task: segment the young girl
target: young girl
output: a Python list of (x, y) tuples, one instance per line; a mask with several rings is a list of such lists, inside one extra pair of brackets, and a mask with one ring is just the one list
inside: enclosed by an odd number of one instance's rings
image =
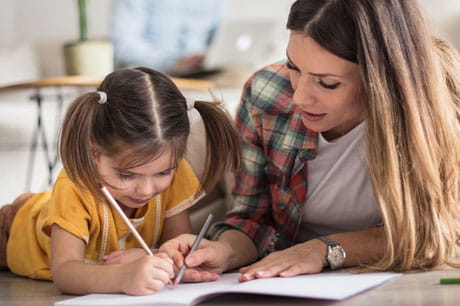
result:
[[(293, 4), (287, 21), (290, 37), (286, 50), (287, 60), (267, 66), (255, 73), (246, 84), (235, 124), (242, 135), (243, 165), (235, 176), (232, 206), (227, 214), (226, 222), (214, 226), (209, 232), (213, 241), (202, 241), (198, 250), (186, 257), (188, 268), (201, 267), (216, 273), (242, 266), (240, 280), (317, 273), (326, 268), (358, 267), (362, 269), (405, 271), (416, 269), (424, 270), (447, 264), (458, 267), (451, 257), (460, 254), (460, 138), (460, 69), (458, 52), (447, 43), (433, 38), (415, 0), (296, 0)], [(161, 246), (180, 265), (194, 238), (190, 235), (182, 235)], [(201, 274), (189, 268), (183, 279), (201, 281)]]
[[(60, 154), (64, 168), (56, 180), (53, 190), (33, 195), (26, 194), (2, 209), (3, 249), (7, 248), (6, 260), (8, 268), (14, 273), (36, 279), (53, 280), (60, 291), (73, 294), (120, 292), (135, 295), (151, 294), (162, 288), (173, 276), (173, 262), (164, 254), (146, 255), (121, 218), (104, 197), (100, 188), (105, 185), (146, 242), (153, 248), (178, 234), (191, 232), (190, 221), (186, 209), (191, 206), (208, 190), (213, 186), (225, 169), (237, 167), (240, 159), (239, 138), (226, 114), (217, 103), (187, 101), (170, 79), (156, 71), (141, 67), (113, 72), (104, 79), (96, 92), (87, 93), (76, 99), (67, 111), (60, 137)], [(190, 129), (187, 111), (194, 107), (198, 110), (204, 121), (207, 137), (206, 169), (201, 187), (187, 162), (183, 159)]]

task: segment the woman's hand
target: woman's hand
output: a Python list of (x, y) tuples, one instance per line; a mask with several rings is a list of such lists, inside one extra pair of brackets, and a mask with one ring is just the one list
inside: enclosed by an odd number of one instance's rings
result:
[[(129, 248), (131, 249), (121, 250), (115, 251), (103, 257), (104, 264), (125, 264), (130, 263), (146, 255), (146, 251), (144, 249), (140, 248)], [(157, 252), (157, 248), (151, 251), (155, 254)]]
[(259, 261), (251, 265), (244, 267), (239, 270), (241, 274), (239, 281), (243, 282), (259, 278), (266, 278), (279, 276), (282, 277), (290, 277), (303, 274), (308, 274), (319, 273), (327, 263), (325, 256), (326, 254), (326, 245), (318, 240), (312, 240), (307, 242), (299, 244), (284, 250), (271, 253), (271, 254)]
[(160, 247), (159, 252), (165, 252), (174, 261), (176, 269), (178, 269), (185, 263), (188, 268), (184, 274), (183, 281), (188, 282), (195, 282), (212, 281), (216, 280), (223, 271), (225, 271), (228, 260), (228, 254), (231, 254), (226, 245), (220, 242), (216, 242), (203, 239), (200, 244), (197, 250), (189, 254), (192, 245), (195, 240), (196, 236), (189, 234), (184, 234), (166, 242)]
[(166, 283), (170, 283), (170, 281), (174, 276), (173, 262), (168, 256), (153, 256), (145, 255), (144, 251), (144, 256), (128, 264), (122, 265), (121, 268), (120, 287), (124, 293), (131, 295), (150, 295), (162, 289)]

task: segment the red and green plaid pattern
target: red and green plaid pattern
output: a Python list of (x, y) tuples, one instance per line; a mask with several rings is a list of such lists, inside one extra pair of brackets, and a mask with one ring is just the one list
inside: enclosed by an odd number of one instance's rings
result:
[(233, 188), (233, 202), (225, 222), (215, 224), (210, 231), (210, 236), (215, 239), (225, 230), (235, 228), (244, 232), (253, 240), (261, 257), (276, 249), (281, 249), (291, 245), (296, 237), (302, 217), (302, 208), (306, 198), (308, 181), (307, 161), (314, 158), (316, 153), (317, 133), (306, 129), (301, 119), (300, 111), (293, 102), (292, 97), (294, 92), (290, 84), (286, 62), (280, 62), (267, 67), (257, 72), (246, 82), (236, 119), (236, 126), (243, 139), (243, 163), (235, 178)]

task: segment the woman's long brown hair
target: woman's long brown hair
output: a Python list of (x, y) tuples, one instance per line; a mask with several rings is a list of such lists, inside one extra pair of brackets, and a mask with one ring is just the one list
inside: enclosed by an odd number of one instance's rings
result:
[(445, 263), (455, 265), (450, 258), (459, 251), (460, 136), (459, 113), (460, 67), (457, 50), (438, 39), (433, 39), (415, 0), (298, 0), (293, 4), (287, 25), (290, 30), (304, 33), (335, 55), (358, 64), (364, 89), (363, 103), (366, 109), (367, 130), (366, 135), (367, 160), (373, 188), (385, 225), (386, 249), (385, 254), (371, 265), (371, 269), (400, 271), (431, 268)]

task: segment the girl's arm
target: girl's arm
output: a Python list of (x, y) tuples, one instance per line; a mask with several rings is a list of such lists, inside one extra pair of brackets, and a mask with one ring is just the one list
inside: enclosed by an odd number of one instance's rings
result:
[(166, 241), (175, 237), (181, 234), (187, 233), (191, 233), (191, 223), (189, 214), (186, 210), (169, 218), (165, 219), (162, 236), (161, 235), (160, 245)]
[(59, 290), (66, 293), (74, 294), (105, 293), (125, 293), (133, 295), (143, 295), (152, 294), (161, 289), (173, 276), (173, 269), (172, 260), (164, 256), (152, 256), (146, 255), (133, 262), (125, 264), (101, 265), (84, 263), (85, 247), (85, 243), (80, 239), (66, 231), (57, 225), (53, 225), (51, 235), (51, 269), (54, 283)]
[[(187, 211), (183, 211), (183, 212), (166, 219), (165, 220), (162, 236), (160, 240), (160, 244), (183, 233), (191, 233), (191, 227), (189, 215)], [(103, 257), (104, 264), (118, 264), (129, 263), (134, 261), (145, 255), (145, 251), (140, 248), (132, 248), (134, 249), (121, 250), (115, 251)], [(158, 249), (154, 249), (153, 252), (156, 253)]]

